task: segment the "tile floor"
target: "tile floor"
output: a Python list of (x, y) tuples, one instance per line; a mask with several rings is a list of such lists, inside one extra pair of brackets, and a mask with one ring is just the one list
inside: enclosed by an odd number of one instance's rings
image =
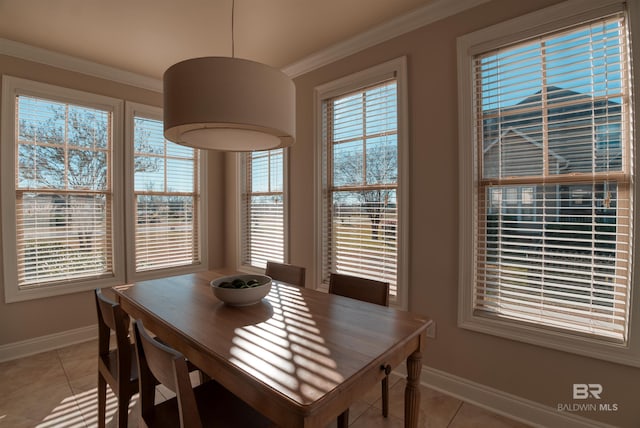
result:
[[(87, 427), (97, 427), (97, 341), (92, 341), (0, 364), (0, 427), (14, 428), (31, 427), (56, 428)], [(427, 388), (421, 386), (420, 427), (431, 428), (447, 427), (452, 428), (472, 427), (477, 428), (524, 428), (524, 425)], [(390, 381), (390, 416), (386, 419), (381, 416), (380, 388), (379, 385), (350, 408), (350, 426), (356, 428), (403, 427), (404, 380), (392, 374)], [(115, 427), (115, 398), (109, 391), (107, 407), (107, 427)], [(131, 404), (129, 427), (137, 427), (136, 399)], [(169, 391), (160, 386), (156, 398), (162, 400), (171, 395)]]

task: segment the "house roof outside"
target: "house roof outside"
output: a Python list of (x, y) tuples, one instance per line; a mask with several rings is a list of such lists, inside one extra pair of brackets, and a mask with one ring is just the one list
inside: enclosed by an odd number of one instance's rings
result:
[[(549, 155), (557, 162), (559, 172), (563, 173), (620, 170), (622, 165), (622, 147), (621, 134), (622, 113), (620, 104), (612, 100), (596, 98), (567, 89), (551, 86), (547, 90), (547, 114), (543, 123), (542, 91), (537, 92), (514, 105), (499, 109), (491, 109), (483, 112), (484, 130), (483, 140), (485, 163), (485, 168), (495, 169), (497, 175), (497, 157), (493, 151), (502, 150), (501, 159), (517, 158), (524, 162), (530, 162), (534, 159), (538, 159), (542, 162), (542, 154), (536, 154), (543, 146), (543, 126), (547, 126)], [(518, 175), (530, 174), (534, 166), (522, 168)], [(509, 173), (509, 168), (503, 170), (503, 176)]]

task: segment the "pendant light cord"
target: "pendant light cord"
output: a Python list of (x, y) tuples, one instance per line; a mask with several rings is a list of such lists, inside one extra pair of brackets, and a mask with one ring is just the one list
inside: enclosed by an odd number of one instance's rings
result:
[(232, 58), (235, 58), (235, 50), (234, 29), (234, 24), (235, 4), (235, 0), (232, 0), (231, 21), (232, 40), (231, 41), (232, 54)]

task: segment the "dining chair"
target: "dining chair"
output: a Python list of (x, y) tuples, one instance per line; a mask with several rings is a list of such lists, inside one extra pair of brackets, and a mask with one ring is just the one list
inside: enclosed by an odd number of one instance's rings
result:
[(266, 267), (265, 274), (274, 280), (283, 282), (301, 287), (305, 287), (305, 276), (306, 270), (304, 267), (288, 264), (268, 261)]
[(370, 279), (334, 273), (330, 274), (329, 293), (352, 298), (384, 306), (389, 306), (389, 283)]
[[(97, 309), (99, 337), (98, 352), (98, 427), (105, 427), (107, 383), (117, 397), (117, 415), (118, 427), (127, 428), (129, 402), (132, 396), (138, 392), (138, 371), (135, 356), (135, 346), (131, 342), (129, 334), (129, 316), (121, 309), (120, 305), (104, 296), (100, 289), (95, 289), (95, 300)], [(110, 337), (112, 331), (115, 332), (116, 348), (110, 350)]]
[[(334, 273), (330, 274), (329, 293), (359, 300), (384, 306), (389, 306), (389, 283), (370, 279)], [(385, 374), (381, 384), (382, 396), (383, 415), (386, 419), (388, 415), (389, 399), (389, 385), (388, 377), (391, 367), (383, 367)], [(338, 425), (340, 428), (348, 426), (348, 409), (338, 417)]]
[[(195, 387), (191, 385), (186, 359), (182, 354), (170, 347), (153, 339), (145, 329), (141, 320), (137, 320), (134, 324), (136, 352), (139, 369), (139, 381), (141, 413), (141, 420), (149, 427), (166, 427), (199, 428), (205, 426), (228, 427), (269, 427), (274, 426), (270, 421), (214, 380), (210, 380)], [(159, 382), (177, 395), (173, 398), (154, 405), (156, 386)]]

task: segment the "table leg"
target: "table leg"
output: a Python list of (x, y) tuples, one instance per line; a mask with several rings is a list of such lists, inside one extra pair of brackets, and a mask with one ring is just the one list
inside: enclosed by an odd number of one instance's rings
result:
[(338, 416), (337, 423), (338, 428), (347, 428), (349, 424), (349, 409), (346, 409), (343, 413)]
[(420, 393), (419, 384), (422, 363), (421, 358), (421, 353), (416, 351), (407, 358), (407, 382), (405, 390), (405, 422), (404, 424), (405, 428), (417, 428), (419, 420)]

